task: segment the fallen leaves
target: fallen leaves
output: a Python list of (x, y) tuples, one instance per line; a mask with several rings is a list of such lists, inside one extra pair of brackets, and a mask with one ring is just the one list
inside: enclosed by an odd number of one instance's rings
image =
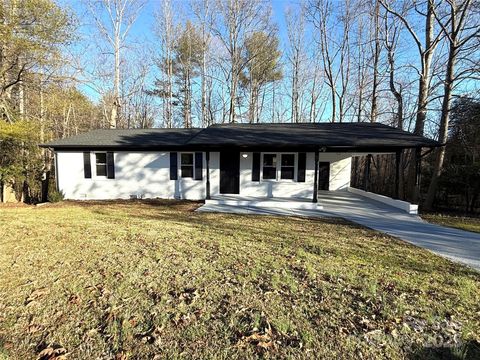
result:
[(37, 360), (63, 360), (67, 359), (66, 354), (67, 356), (67, 350), (63, 347), (61, 345), (55, 344), (50, 344), (50, 345), (41, 351), (38, 355)]
[(44, 327), (42, 325), (36, 324), (29, 324), (27, 328), (27, 332), (31, 334), (37, 333), (41, 331), (43, 331)]
[(174, 290), (170, 291), (169, 294), (172, 298), (184, 303), (187, 305), (190, 305), (198, 298), (199, 294), (197, 289), (193, 287), (188, 287), (190, 288), (185, 288), (179, 292)]
[(252, 344), (257, 346), (265, 350), (269, 350), (274, 348), (275, 344), (272, 340), (272, 336), (271, 329), (269, 329), (264, 333), (255, 333), (242, 339), (243, 342)]
[(252, 345), (263, 351), (273, 351), (276, 349), (277, 345), (274, 340), (274, 336), (271, 325), (267, 322), (265, 327), (262, 332), (255, 328), (250, 335), (246, 336), (242, 336), (242, 338), (238, 341), (237, 346), (240, 347), (250, 345)]
[(38, 302), (36, 301), (45, 295), (47, 295), (50, 293), (50, 289), (46, 288), (41, 288), (34, 290), (26, 299), (23, 305), (29, 306), (34, 304)]
[[(259, 327), (254, 327), (244, 335), (241, 335), (235, 346), (240, 347), (253, 346), (258, 352), (262, 353), (266, 352), (273, 353), (277, 353), (282, 348), (303, 348), (303, 343), (297, 334), (292, 334), (284, 333), (276, 329), (268, 320), (265, 312), (260, 312)], [(242, 309), (246, 316), (245, 319), (250, 319), (250, 322), (257, 312), (253, 309)]]
[[(411, 345), (450, 344), (478, 337), (478, 276), (390, 238), (337, 220), (331, 222), (268, 217), (249, 217), (214, 214), (187, 213), (180, 205), (134, 202), (63, 205), (55, 210), (39, 209), (35, 219), (25, 213), (11, 224), (13, 217), (1, 214), (10, 228), (2, 243), (7, 251), (0, 251), (0, 341), (7, 356), (20, 359), (105, 358), (210, 358), (219, 353), (226, 358), (338, 358), (339, 354), (346, 358), (408, 358)], [(26, 237), (21, 227), (39, 228)], [(15, 258), (15, 269), (10, 269), (11, 260)], [(63, 346), (48, 345), (55, 340)]]

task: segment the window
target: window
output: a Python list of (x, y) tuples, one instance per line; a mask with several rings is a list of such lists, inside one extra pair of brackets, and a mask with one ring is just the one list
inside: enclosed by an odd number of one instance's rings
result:
[(107, 176), (107, 154), (105, 153), (95, 153), (96, 163), (96, 176)]
[(263, 157), (263, 179), (271, 180), (275, 180), (276, 178), (276, 168), (277, 164), (276, 159), (276, 154), (264, 154)]
[(194, 157), (193, 153), (182, 153), (181, 156), (181, 177), (184, 178), (193, 178), (194, 170)]
[(280, 178), (283, 179), (289, 179), (293, 180), (294, 178), (295, 162), (295, 155), (293, 154), (282, 154), (281, 157), (281, 174)]

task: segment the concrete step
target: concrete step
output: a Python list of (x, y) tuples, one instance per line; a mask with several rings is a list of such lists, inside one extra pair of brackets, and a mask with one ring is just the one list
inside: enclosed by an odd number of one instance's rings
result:
[(274, 209), (276, 208), (291, 209), (314, 210), (320, 210), (324, 208), (319, 204), (306, 201), (290, 201), (270, 199), (260, 200), (234, 199), (211, 199), (209, 200), (205, 200), (205, 204), (212, 205), (217, 205), (238, 206), (247, 207), (270, 208)]

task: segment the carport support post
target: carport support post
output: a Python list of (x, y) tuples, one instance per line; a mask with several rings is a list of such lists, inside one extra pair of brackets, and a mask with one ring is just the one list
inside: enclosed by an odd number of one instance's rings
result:
[(318, 201), (317, 197), (318, 189), (318, 176), (319, 156), (319, 149), (316, 149), (315, 152), (315, 163), (314, 182), (313, 197), (312, 201), (313, 203), (317, 203)]
[(421, 152), (422, 148), (418, 146), (415, 150), (415, 166), (416, 170), (415, 175), (415, 190), (414, 198), (417, 202), (420, 196), (421, 172), (421, 163), (422, 159)]
[(210, 161), (210, 153), (208, 150), (205, 155), (206, 155), (206, 199), (211, 199), (210, 192), (210, 169), (209, 165)]
[(371, 163), (372, 155), (370, 154), (367, 155), (365, 173), (364, 185), (364, 189), (367, 193), (369, 191), (370, 183), (370, 177)]
[(398, 199), (399, 197), (400, 182), (399, 181), (400, 177), (400, 173), (401, 157), (402, 152), (401, 150), (397, 150), (396, 153), (396, 159), (395, 163), (396, 167), (395, 178), (395, 199)]

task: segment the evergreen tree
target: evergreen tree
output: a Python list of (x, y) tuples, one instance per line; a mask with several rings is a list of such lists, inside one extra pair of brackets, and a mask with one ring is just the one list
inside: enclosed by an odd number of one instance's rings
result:
[(203, 50), (203, 41), (201, 35), (195, 26), (188, 20), (178, 40), (174, 50), (173, 67), (173, 71), (178, 90), (176, 96), (181, 107), (184, 126), (187, 128), (192, 127), (192, 85), (193, 79), (199, 76)]
[(249, 105), (249, 119), (250, 123), (259, 122), (259, 97), (266, 84), (282, 79), (283, 75), (279, 61), (282, 54), (278, 48), (279, 41), (277, 36), (268, 34), (264, 32), (255, 32), (246, 40), (245, 47), (244, 61), (247, 65), (241, 77), (241, 82), (243, 87), (249, 90), (250, 94)]

